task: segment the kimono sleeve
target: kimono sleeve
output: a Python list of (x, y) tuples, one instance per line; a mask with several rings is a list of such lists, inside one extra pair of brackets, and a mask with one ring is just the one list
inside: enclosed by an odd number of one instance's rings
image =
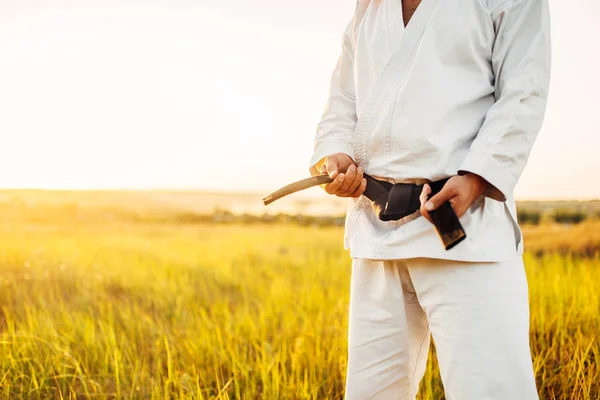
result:
[(343, 43), (341, 55), (331, 77), (328, 97), (324, 112), (317, 128), (314, 143), (314, 152), (309, 163), (313, 170), (325, 157), (337, 153), (345, 153), (354, 159), (353, 142), (353, 135), (357, 120), (354, 79), (354, 47), (352, 43), (352, 35), (353, 19), (347, 26), (343, 35)]
[(548, 0), (509, 0), (502, 9), (492, 14), (496, 36), (492, 56), (492, 66), (496, 77), (495, 90), (496, 101), (487, 114), (483, 124), (457, 174), (461, 175), (467, 172), (472, 172), (484, 178), (491, 185), (485, 196), (504, 202), (512, 193), (525, 167), (532, 148), (543, 123), (548, 96), (551, 64), (551, 38)]

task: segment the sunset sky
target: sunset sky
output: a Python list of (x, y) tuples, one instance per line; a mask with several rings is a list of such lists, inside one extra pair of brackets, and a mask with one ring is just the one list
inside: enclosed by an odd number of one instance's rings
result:
[[(354, 11), (354, 0), (307, 0), (300, 2), (269, 0), (222, 1), (194, 0), (77, 0), (0, 0), (0, 188), (145, 188), (270, 191), (282, 185), (307, 176), (315, 129), (324, 107), (330, 75), (339, 55), (342, 31)], [(553, 0), (551, 4), (554, 49), (551, 93), (545, 124), (516, 191), (517, 199), (600, 199), (600, 57), (598, 51), (600, 3), (596, 0)]]

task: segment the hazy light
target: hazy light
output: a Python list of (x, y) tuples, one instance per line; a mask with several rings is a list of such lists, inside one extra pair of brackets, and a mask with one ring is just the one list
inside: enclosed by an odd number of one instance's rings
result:
[[(310, 0), (292, 7), (290, 3), (270, 0), (216, 2), (175, 0), (137, 1), (44, 1), (2, 0), (0, 7), (0, 187), (74, 188), (157, 188), (218, 189), (267, 191), (307, 175), (314, 130), (324, 106), (330, 74), (338, 56), (342, 30), (353, 13), (354, 2), (343, 0)], [(600, 28), (592, 18), (600, 12), (594, 0), (582, 0), (574, 7), (566, 2), (552, 2), (554, 65), (550, 102), (546, 122), (516, 193), (518, 198), (581, 198), (600, 197), (598, 149), (600, 145), (599, 79), (600, 61), (591, 41), (600, 36)]]

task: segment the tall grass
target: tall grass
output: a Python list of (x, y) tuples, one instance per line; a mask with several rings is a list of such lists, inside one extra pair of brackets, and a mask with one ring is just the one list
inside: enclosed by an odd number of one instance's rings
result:
[[(15, 220), (0, 225), (0, 398), (22, 399), (85, 398), (112, 399), (342, 399), (344, 386), (349, 275), (350, 261), (341, 246), (341, 228), (314, 228), (285, 225), (229, 226), (103, 222), (82, 224), (22, 223)], [(547, 254), (542, 257), (526, 256), (531, 296), (532, 348), (538, 385), (542, 399), (600, 399), (600, 348), (598, 343), (599, 321), (600, 272), (598, 257), (576, 258)], [(441, 399), (444, 394), (432, 356), (419, 399)]]

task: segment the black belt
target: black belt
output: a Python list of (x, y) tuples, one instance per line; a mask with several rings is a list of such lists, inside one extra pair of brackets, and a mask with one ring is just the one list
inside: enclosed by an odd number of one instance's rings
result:
[[(396, 221), (420, 210), (420, 197), (423, 186), (414, 184), (404, 183), (393, 184), (389, 182), (376, 179), (364, 173), (367, 185), (363, 195), (370, 200), (381, 221)], [(446, 202), (433, 211), (429, 212), (437, 232), (441, 239), (446, 250), (451, 249), (466, 238), (466, 234), (450, 203)], [(315, 186), (330, 183), (334, 181), (327, 175), (317, 175), (288, 185), (274, 192), (263, 199), (263, 203), (267, 205), (289, 194)], [(437, 194), (442, 188), (449, 178), (429, 183), (432, 190), (430, 196)]]
[[(420, 197), (423, 186), (409, 183), (399, 183), (393, 184), (389, 182), (376, 179), (366, 174), (364, 176), (367, 181), (367, 186), (363, 194), (372, 202), (374, 208), (377, 213), (380, 220), (385, 221), (395, 221), (405, 217), (419, 210), (421, 206)], [(431, 197), (440, 191), (449, 178), (429, 183), (432, 190)]]

